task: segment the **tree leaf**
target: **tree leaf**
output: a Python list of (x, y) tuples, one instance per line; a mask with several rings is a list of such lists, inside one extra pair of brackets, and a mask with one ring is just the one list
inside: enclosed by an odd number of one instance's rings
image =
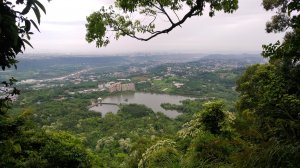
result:
[(28, 0), (28, 1), (26, 6), (21, 13), (22, 15), (26, 15), (30, 10), (33, 3), (32, 4), (32, 0)]
[(36, 23), (32, 20), (30, 20), (30, 21), (39, 32), (40, 32), (40, 31)]
[(32, 8), (35, 14), (39, 24), (40, 24), (40, 20), (41, 16), (39, 10), (35, 4), (32, 4), (35, 6), (33, 7)]
[(14, 152), (19, 153), (22, 151), (21, 145), (20, 144), (16, 144), (14, 145), (13, 146)]
[(37, 6), (41, 9), (42, 9), (42, 10), (46, 15), (46, 10), (44, 6), (37, 0), (34, 1)]
[(30, 31), (31, 27), (31, 22), (29, 20), (25, 20), (25, 31), (28, 32)]
[(24, 39), (21, 40), (24, 42), (32, 48), (33, 48), (33, 47), (28, 40)]

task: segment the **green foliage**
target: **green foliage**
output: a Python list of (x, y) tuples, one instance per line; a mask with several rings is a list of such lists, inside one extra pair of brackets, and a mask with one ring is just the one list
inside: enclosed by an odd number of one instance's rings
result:
[(230, 136), (233, 131), (234, 133), (234, 129), (232, 127), (233, 122), (235, 119), (234, 114), (227, 112), (224, 111), (224, 106), (225, 106), (224, 102), (220, 101), (216, 101), (212, 102), (208, 102), (204, 104), (204, 109), (200, 112), (195, 115), (194, 115), (193, 119), (185, 124), (183, 129), (178, 132), (179, 136), (183, 138), (191, 137), (195, 137), (205, 132), (210, 132), (208, 133), (225, 136)]
[(154, 115), (154, 112), (149, 108), (144, 105), (133, 104), (129, 104), (129, 105), (122, 106), (119, 112), (120, 115), (122, 115), (122, 117), (126, 118), (126, 116), (139, 118), (142, 117), (148, 116), (150, 115)]
[(201, 120), (205, 130), (210, 132), (213, 134), (220, 134), (221, 132), (221, 122), (223, 122), (225, 118), (225, 113), (223, 112), (224, 108), (224, 103), (222, 102), (216, 102), (212, 103), (206, 103), (204, 107), (204, 111), (201, 115), (202, 119)]
[(195, 137), (192, 141), (190, 145), (190, 148), (186, 156), (185, 161), (184, 163), (189, 167), (226, 167), (226, 165), (231, 168), (230, 163), (229, 157), (234, 151), (235, 153), (235, 148), (231, 141), (222, 138), (209, 133), (208, 133), (203, 134), (203, 135)]
[[(219, 70), (215, 72), (192, 72), (190, 76), (186, 74), (178, 74), (174, 77), (169, 76), (159, 80), (153, 80), (148, 84), (144, 83), (142, 88), (135, 87), (140, 91), (159, 93), (180, 95), (184, 95), (199, 98), (199, 105), (206, 101), (216, 99), (224, 99), (227, 106), (231, 111), (235, 111), (235, 102), (239, 94), (234, 90), (235, 85), (235, 81), (244, 71), (244, 69), (233, 69), (231, 70)], [(184, 106), (185, 108), (179, 106), (167, 107), (167, 109), (172, 109), (177, 110), (184, 113), (190, 113), (188, 108), (194, 108), (193, 110), (199, 111), (200, 106), (196, 107), (191, 104), (190, 106)], [(151, 74), (161, 76), (163, 76), (166, 70), (165, 69), (171, 65), (166, 65), (158, 66), (158, 71), (155, 67), (151, 72)], [(174, 82), (185, 84), (179, 88), (175, 87)], [(189, 65), (188, 63), (176, 65), (180, 67), (185, 67)], [(205, 63), (198, 65), (205, 70)], [(180, 70), (184, 72), (182, 73), (189, 70)], [(168, 105), (165, 104), (163, 108), (164, 108)], [(192, 103), (196, 103), (195, 101), (191, 101)], [(140, 86), (139, 84), (136, 86)]]
[[(5, 81), (1, 83), (5, 87), (0, 87), (0, 91), (1, 95), (0, 100), (0, 127), (1, 131), (0, 138), (0, 167), (31, 167), (39, 165), (42, 167), (47, 164), (47, 160), (39, 155), (40, 144), (35, 144), (33, 137), (27, 137), (27, 133), (22, 129), (26, 128), (24, 124), (27, 120), (28, 111), (25, 112), (16, 116), (7, 113), (11, 107), (12, 99), (14, 96), (18, 95), (20, 91), (16, 89), (13, 85), (16, 81), (13, 77), (7, 82)], [(15, 5), (25, 5), (22, 11), (16, 11), (13, 3), (8, 0), (0, 0), (0, 64), (2, 71), (13, 66), (16, 68), (16, 55), (24, 51), (26, 45), (32, 46), (29, 41), (32, 34), (31, 29), (32, 24), (37, 30), (38, 28), (37, 24), (31, 19), (25, 16), (32, 10), (34, 11), (39, 24), (40, 22), (40, 14), (39, 9), (42, 9), (45, 14), (46, 12), (44, 6), (37, 0), (17, 0)]]
[(260, 147), (254, 147), (246, 149), (245, 150), (242, 155), (246, 155), (242, 159), (241, 156), (237, 162), (240, 167), (246, 167), (244, 168), (251, 167), (264, 168), (281, 167), (294, 168), (299, 166), (299, 160), (298, 162), (300, 148), (298, 143), (294, 144), (281, 144), (277, 142), (271, 141), (270, 142), (266, 142), (262, 143)]
[(175, 145), (176, 143), (170, 140), (162, 140), (160, 141), (159, 141), (154, 145), (148, 148), (144, 154), (143, 154), (141, 159), (138, 165), (139, 168), (150, 167), (156, 167), (173, 168), (180, 167), (179, 165), (180, 161), (180, 157), (179, 153), (175, 147)]
[(84, 147), (82, 146), (82, 142), (75, 137), (67, 133), (61, 132), (55, 133), (57, 132), (51, 132), (50, 135), (50, 139), (41, 150), (41, 155), (42, 159), (43, 157), (47, 159), (47, 167), (94, 167), (98, 166), (94, 163), (95, 161), (95, 156)]
[[(140, 40), (147, 41), (161, 34), (169, 32), (183, 23), (190, 17), (203, 15), (204, 10), (207, 5), (209, 8), (209, 16), (213, 17), (216, 11), (223, 11), (226, 13), (233, 13), (238, 7), (238, 0), (220, 0), (216, 1), (204, 0), (161, 0), (157, 1), (153, 0), (140, 0), (136, 1), (132, 0), (116, 0), (115, 5), (108, 8), (102, 8), (97, 12), (92, 13), (87, 19), (86, 29), (87, 28), (86, 40), (90, 43), (90, 42), (96, 41), (96, 47), (102, 47), (107, 45), (110, 41), (109, 36), (113, 35), (117, 39), (123, 36), (128, 36)], [(172, 26), (167, 27), (157, 31), (155, 22), (158, 17), (165, 17)], [(139, 20), (134, 20), (129, 16), (139, 13), (139, 17), (147, 18), (146, 20), (152, 20), (145, 23)], [(180, 18), (176, 13), (184, 9), (190, 9)], [(150, 37), (140, 37), (136, 34), (146, 34)]]
[(87, 20), (89, 24), (86, 25), (87, 29), (87, 33), (88, 32), (86, 36), (86, 40), (89, 42), (91, 42), (95, 39), (102, 39), (96, 41), (96, 46), (99, 47), (105, 46), (107, 45), (109, 41), (107, 39), (105, 40), (103, 39), (103, 35), (104, 35), (106, 30), (105, 26), (103, 22), (103, 16), (99, 13), (92, 13), (87, 19)]
[(204, 109), (199, 113), (193, 117), (193, 119), (184, 125), (184, 128), (179, 131), (178, 134), (180, 138), (178, 142), (182, 147), (180, 147), (184, 153), (184, 157), (180, 164), (185, 166), (183, 167), (232, 167), (232, 164), (236, 161), (231, 159), (235, 153), (236, 153), (240, 150), (242, 146), (242, 142), (239, 142), (236, 132), (234, 128), (234, 123), (235, 119), (234, 114), (224, 111), (224, 103), (221, 101), (215, 101), (213, 102), (209, 102), (203, 105)]
[(267, 29), (266, 27), (267, 32), (280, 32), (285, 31), (290, 27), (295, 28), (299, 28), (300, 24), (299, 15), (299, 1), (295, 0), (287, 1), (289, 0), (263, 0), (263, 5), (266, 10), (272, 10), (277, 9), (277, 13), (272, 18), (270, 22), (267, 22)]
[(285, 139), (287, 140), (298, 139), (299, 135), (297, 130), (300, 128), (299, 121), (299, 117), (300, 101), (297, 94), (289, 92), (291, 87), (289, 82), (284, 79), (285, 74), (282, 73), (276, 66), (272, 65), (257, 65), (250, 67), (247, 71), (241, 78), (238, 82), (237, 90), (241, 92), (241, 96), (238, 103), (238, 109), (242, 112), (248, 110), (256, 116), (257, 116), (254, 124), (262, 131), (264, 132), (263, 136), (267, 139), (274, 136), (279, 139)]
[(244, 151), (240, 153), (242, 157), (238, 163), (241, 167), (297, 167), (297, 164), (293, 158), (300, 157), (296, 154), (299, 149), (298, 143), (300, 126), (299, 115), (300, 103), (299, 92), (292, 79), (288, 77), (293, 74), (291, 70), (287, 75), (283, 70), (281, 64), (268, 64), (264, 65), (256, 65), (249, 67), (245, 74), (237, 82), (238, 86), (237, 89), (241, 94), (237, 105), (239, 113), (239, 116), (235, 126), (241, 136), (241, 138), (251, 145), (246, 146)]
[[(264, 57), (270, 58), (270, 64), (251, 66), (237, 82), (237, 91), (241, 93), (237, 105), (237, 113), (230, 113), (225, 110), (225, 103), (221, 101), (213, 101), (203, 104), (207, 98), (183, 101), (181, 105), (162, 104), (163, 108), (180, 110), (185, 114), (173, 120), (142, 105), (133, 104), (123, 105), (117, 114), (109, 113), (103, 116), (88, 111), (89, 100), (102, 96), (108, 96), (107, 92), (96, 93), (84, 95), (76, 94), (71, 98), (62, 101), (57, 99), (61, 96), (67, 96), (63, 89), (47, 89), (35, 92), (29, 92), (19, 100), (32, 110), (31, 120), (43, 130), (31, 126), (26, 119), (29, 111), (19, 114), (24, 105), (20, 105), (10, 116), (1, 108), (0, 123), (1, 132), (0, 137), (0, 167), (81, 167), (214, 167), (298, 167), (299, 153), (300, 124), (299, 117), (300, 104), (299, 65), (299, 43), (300, 39), (299, 18), (299, 1), (293, 0), (263, 0), (263, 4), (266, 10), (278, 9), (277, 15), (273, 17), (271, 22), (267, 23), (267, 32), (280, 32), (290, 28), (283, 41), (275, 44), (265, 45), (263, 53)], [(213, 16), (216, 10), (230, 13), (237, 9), (237, 0), (220, 0), (216, 1), (204, 0), (169, 0), (163, 1), (141, 0), (116, 0), (115, 7), (103, 8), (88, 17), (86, 40), (90, 42), (96, 41), (98, 47), (106, 46), (109, 42), (108, 32), (113, 32), (116, 39), (123, 36), (128, 36), (141, 40), (147, 41), (163, 33), (167, 33), (184, 23), (187, 18), (194, 16), (203, 15), (205, 6), (209, 5), (209, 15)], [(32, 9), (40, 23), (40, 9), (45, 12), (44, 7), (36, 0), (27, 0), (23, 12), (17, 13), (11, 9), (12, 4), (5, 0), (1, 3), (0, 18), (1, 28), (0, 33), (5, 33), (5, 37), (9, 37), (13, 45), (4, 50), (9, 53), (3, 57), (8, 60), (1, 62), (2, 70), (16, 64), (15, 55), (22, 51), (21, 47), (28, 43), (30, 32), (32, 25), (39, 29), (34, 22), (23, 17)], [(235, 85), (231, 82), (238, 74), (223, 70), (215, 73), (201, 72), (182, 80), (176, 77), (168, 77), (149, 86), (151, 90), (162, 92), (164, 88), (168, 88), (168, 93), (203, 94), (208, 94), (213, 97), (211, 91), (215, 90), (219, 97), (234, 98), (224, 94)], [(156, 31), (155, 19), (161, 13), (172, 25), (161, 31)], [(148, 23), (132, 20), (129, 15), (136, 12), (151, 17), (155, 20)], [(167, 12), (177, 12), (184, 8), (189, 9), (187, 14), (175, 21)], [(184, 86), (180, 89), (174, 89), (172, 81), (184, 82)], [(91, 83), (73, 87), (69, 89), (95, 86)], [(147, 38), (138, 37), (138, 33), (151, 35)], [(21, 26), (16, 24), (16, 17), (23, 18), (20, 22)], [(203, 79), (209, 81), (212, 86), (208, 87)], [(147, 84), (141, 86), (142, 90), (147, 90)], [(0, 107), (7, 108), (1, 101)], [(22, 5), (25, 1), (16, 1)], [(115, 8), (122, 10), (119, 14)], [(224, 85), (217, 85), (223, 81)], [(182, 122), (186, 122), (181, 129)]]
[[(32, 9), (35, 14), (39, 24), (41, 16), (39, 10), (41, 9), (45, 14), (46, 11), (43, 5), (37, 0), (17, 0), (15, 5), (8, 0), (1, 0), (0, 3), (0, 65), (3, 71), (7, 68), (11, 68), (13, 66), (17, 68), (16, 64), (17, 62), (16, 55), (24, 52), (26, 45), (27, 45), (33, 48), (29, 41), (33, 33), (31, 30), (32, 25), (38, 30), (39, 30), (37, 25), (34, 20), (30, 19), (26, 16)], [(4, 85), (4, 87), (0, 87), (0, 94), (5, 93), (0, 98), (0, 115), (2, 115), (10, 108), (11, 98), (17, 95), (21, 92), (12, 85), (17, 81), (13, 77), (9, 79), (9, 82), (5, 81), (1, 82), (1, 85)], [(22, 11), (16, 11), (15, 8), (16, 5), (25, 6)]]
[(0, 1), (0, 37), (1, 35), (0, 44), (0, 65), (3, 70), (12, 66), (16, 67), (16, 63), (18, 62), (15, 58), (18, 53), (22, 53), (25, 48), (25, 44), (32, 47), (28, 40), (30, 40), (30, 36), (34, 33), (31, 32), (31, 23), (38, 30), (38, 26), (32, 19), (28, 19), (25, 15), (27, 15), (31, 9), (32, 11), (33, 9), (39, 24), (41, 16), (39, 11), (41, 8), (45, 14), (46, 12), (44, 6), (37, 0), (17, 1), (17, 5), (25, 5), (24, 9), (20, 12), (15, 10), (13, 3), (7, 0)]
[(248, 143), (244, 147), (244, 151), (240, 151), (240, 158), (237, 164), (240, 167), (299, 167), (297, 161), (299, 150), (299, 137), (300, 123), (299, 116), (300, 104), (299, 69), (299, 25), (299, 13), (300, 5), (299, 1), (293, 0), (289, 1), (285, 0), (281, 1), (275, 0), (264, 0), (263, 4), (266, 10), (272, 10), (277, 9), (276, 15), (272, 17), (271, 21), (267, 23), (267, 32), (282, 32), (289, 30), (286, 34), (282, 42), (278, 42), (274, 44), (264, 45), (263, 57), (270, 58), (270, 63), (263, 65), (256, 65), (249, 67), (243, 76), (237, 82), (237, 89), (241, 94), (237, 106), (239, 114), (235, 127), (240, 134), (241, 138)]
[(12, 130), (11, 134), (5, 138), (1, 137), (1, 142), (0, 149), (1, 153), (0, 160), (0, 167), (36, 167), (38, 164), (38, 167), (67, 167), (71, 165), (73, 167), (89, 167), (99, 165), (100, 168), (101, 163), (99, 159), (90, 151), (83, 147), (82, 141), (69, 134), (65, 132), (45, 132), (37, 128), (32, 128), (30, 125), (27, 124), (20, 126), (19, 125), (17, 130)]
[[(123, 105), (119, 112), (116, 114), (109, 113), (102, 117), (99, 113), (91, 112), (86, 108), (90, 103), (89, 99), (98, 97), (100, 95), (91, 96), (95, 94), (76, 95), (71, 99), (60, 101), (55, 100), (58, 95), (68, 96), (63, 91), (58, 89), (48, 89), (26, 92), (21, 95), (19, 99), (22, 102), (26, 102), (26, 106), (31, 107), (32, 111), (31, 119), (37, 125), (42, 128), (52, 132), (61, 131), (67, 131), (77, 138), (81, 140), (80, 144), (83, 144), (85, 149), (90, 149), (96, 153), (99, 161), (100, 158), (102, 167), (119, 167), (122, 165), (129, 167), (137, 167), (142, 155), (148, 147), (152, 146), (159, 138), (168, 138), (175, 134), (180, 125), (180, 122), (172, 120), (161, 113), (155, 113), (150, 109), (142, 105), (133, 104), (131, 105)], [(20, 107), (17, 106), (14, 108), (15, 114)], [(50, 146), (49, 146), (49, 150), (57, 151)], [(66, 162), (68, 155), (64, 155), (60, 157), (66, 157)], [(93, 166), (95, 164), (88, 162)], [(40, 100), (39, 104), (35, 103)]]
[(297, 77), (299, 74), (299, 65), (298, 63), (300, 59), (299, 55), (300, 27), (300, 17), (299, 13), (300, 7), (300, 2), (296, 0), (287, 1), (287, 0), (282, 1), (268, 0), (264, 0), (263, 4), (266, 10), (270, 10), (277, 9), (277, 14), (273, 17), (271, 21), (267, 23), (267, 32), (284, 32), (288, 30), (282, 42), (278, 42), (274, 44), (264, 45), (263, 48), (263, 56), (271, 59), (271, 63), (276, 64), (282, 68), (287, 78), (291, 78), (293, 79), (298, 91), (299, 89), (299, 81)]

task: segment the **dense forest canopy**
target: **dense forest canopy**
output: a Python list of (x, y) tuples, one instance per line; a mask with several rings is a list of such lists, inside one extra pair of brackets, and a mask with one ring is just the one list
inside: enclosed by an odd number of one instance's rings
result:
[[(268, 33), (286, 32), (284, 39), (273, 44), (264, 45), (262, 55), (270, 60), (265, 64), (259, 64), (248, 67), (246, 71), (237, 81), (236, 89), (239, 93), (239, 97), (236, 103), (236, 112), (229, 112), (224, 101), (216, 100), (204, 103), (202, 99), (186, 101), (181, 105), (164, 104), (168, 108), (182, 109), (186, 114), (173, 120), (144, 106), (135, 104), (122, 106), (117, 114), (110, 114), (103, 116), (90, 112), (83, 106), (88, 102), (87, 98), (95, 96), (91, 95), (81, 98), (79, 103), (74, 100), (62, 102), (51, 101), (45, 106), (32, 105), (27, 107), (23, 105), (17, 106), (18, 111), (8, 110), (8, 98), (0, 100), (0, 152), (0, 167), (77, 167), (225, 167), (299, 167), (300, 149), (300, 66), (299, 62), (300, 56), (300, 0), (263, 0), (262, 4), (266, 10), (273, 10), (277, 12), (265, 26)], [(161, 34), (170, 32), (175, 28), (182, 25), (188, 18), (203, 15), (206, 8), (210, 17), (217, 11), (228, 13), (234, 12), (238, 7), (238, 0), (116, 0), (115, 5), (107, 9), (103, 8), (87, 17), (87, 33), (86, 38), (88, 42), (96, 41), (97, 47), (106, 46), (109, 42), (108, 35), (111, 31), (117, 39), (122, 36), (127, 36), (145, 41), (149, 40)], [(31, 26), (38, 28), (36, 23), (25, 16), (32, 9), (40, 23), (40, 10), (45, 11), (43, 5), (36, 0), (17, 0), (15, 4), (24, 6), (23, 10), (19, 12), (14, 10), (13, 5), (9, 0), (0, 0), (0, 54), (1, 66), (3, 70), (17, 64), (16, 55), (25, 49), (25, 44), (30, 45)], [(171, 26), (157, 30), (155, 21), (158, 14), (166, 17)], [(137, 13), (153, 19), (147, 23), (143, 23), (138, 20), (132, 20), (128, 16), (132, 13)], [(50, 97), (63, 91), (50, 89), (39, 92), (41, 96)], [(176, 14), (185, 8), (190, 9), (181, 17)], [(14, 79), (9, 82), (4, 82), (5, 86), (13, 85)], [(148, 36), (138, 36), (142, 34), (148, 34)], [(58, 120), (52, 122), (53, 117)]]

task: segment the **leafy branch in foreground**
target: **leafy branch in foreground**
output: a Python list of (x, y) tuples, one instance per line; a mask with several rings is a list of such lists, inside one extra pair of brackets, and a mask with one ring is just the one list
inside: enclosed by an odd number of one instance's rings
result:
[[(23, 52), (27, 45), (33, 48), (33, 47), (30, 43), (31, 35), (34, 35), (30, 28), (35, 27), (39, 31), (38, 25), (41, 17), (40, 10), (46, 13), (45, 7), (37, 0), (18, 0), (14, 3), (8, 0), (1, 0), (0, 3), (0, 65), (3, 72), (6, 68), (10, 68), (13, 66), (17, 68), (16, 64), (19, 61), (16, 59), (16, 55)], [(5, 95), (0, 97), (0, 112), (4, 113), (7, 108), (12, 96), (20, 93), (16, 88), (12, 88), (13, 83), (17, 81), (12, 77), (9, 82), (2, 82), (3, 86), (1, 93)], [(38, 24), (35, 21), (27, 17), (27, 14), (31, 11), (33, 11), (36, 17)], [(24, 8), (20, 11), (15, 10), (16, 5)]]
[[(45, 7), (37, 0), (26, 0), (28, 1), (21, 0), (17, 0), (15, 4), (8, 0), (0, 1), (0, 60), (0, 65), (3, 71), (6, 68), (11, 68), (11, 66), (16, 66), (17, 61), (16, 59), (16, 55), (23, 52), (28, 44), (28, 46), (32, 47), (29, 41), (33, 33), (31, 30), (32, 25), (39, 31), (38, 25), (40, 22), (41, 15), (40, 12), (40, 8), (45, 14), (46, 12)], [(36, 25), (35, 21), (27, 17), (27, 15), (31, 10), (34, 12), (38, 22)], [(19, 11), (15, 10), (16, 5), (24, 6), (23, 10)]]
[[(109, 8), (102, 7), (99, 11), (93, 13), (88, 17), (86, 26), (87, 30), (86, 39), (89, 43), (96, 41), (96, 47), (103, 47), (110, 43), (110, 36), (114, 36), (116, 40), (123, 36), (128, 36), (135, 39), (143, 41), (148, 41), (159, 35), (168, 33), (177, 27), (182, 25), (188, 19), (195, 16), (202, 16), (207, 5), (209, 7), (209, 16), (213, 17), (216, 11), (223, 11), (226, 13), (231, 13), (238, 9), (238, 0), (217, 0), (213, 1), (209, 0), (116, 0), (114, 6), (110, 6)], [(166, 20), (170, 26), (161, 26), (164, 28), (158, 28), (159, 21)], [(139, 19), (134, 19), (133, 17), (137, 18)]]
[(282, 42), (278, 42), (274, 44), (263, 45), (263, 51), (262, 55), (265, 57), (271, 58), (271, 62), (280, 59), (287, 66), (298, 66), (300, 58), (299, 56), (300, 50), (299, 51), (300, 37), (300, 2), (297, 0), (282, 0), (278, 1), (272, 0), (263, 0), (263, 5), (266, 10), (277, 10), (275, 15), (272, 17), (271, 21), (267, 22), (266, 26), (266, 30), (268, 33), (272, 33), (287, 32)]

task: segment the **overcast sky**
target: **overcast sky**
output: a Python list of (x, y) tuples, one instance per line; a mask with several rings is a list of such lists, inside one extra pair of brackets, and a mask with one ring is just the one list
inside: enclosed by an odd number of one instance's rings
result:
[(85, 30), (86, 17), (94, 11), (96, 11), (104, 5), (109, 4), (112, 0), (53, 0), (49, 3), (42, 1), (47, 9), (47, 15), (43, 15), (40, 27), (41, 33), (35, 33), (31, 41), (34, 46), (34, 49), (27, 48), (26, 53), (75, 54), (95, 54), (99, 55), (104, 54), (116, 54), (142, 52), (146, 53), (151, 52), (157, 53), (162, 52), (201, 53), (260, 53), (262, 45), (282, 39), (282, 34), (269, 34), (265, 33), (265, 24), (273, 14), (264, 10), (261, 5), (261, 0), (240, 0), (238, 11), (233, 14), (229, 14), (217, 13), (215, 17), (211, 18), (207, 16), (195, 17), (189, 20), (183, 24), (182, 28), (178, 28), (167, 35), (162, 35), (150, 41), (146, 42), (139, 41), (125, 37), (117, 41), (112, 39), (110, 44), (105, 48), (96, 48), (94, 43), (88, 44), (85, 40)]

